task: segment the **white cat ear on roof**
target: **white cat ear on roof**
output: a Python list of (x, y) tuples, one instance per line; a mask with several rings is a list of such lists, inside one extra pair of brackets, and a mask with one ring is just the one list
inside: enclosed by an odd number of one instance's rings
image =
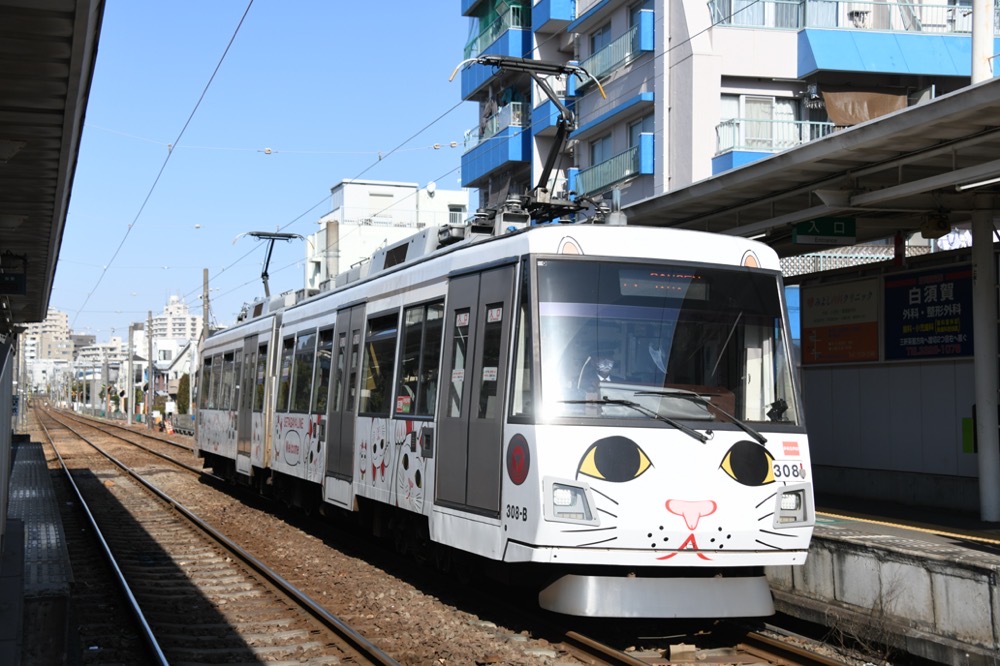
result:
[(584, 253), (575, 239), (567, 236), (560, 241), (558, 248), (558, 253), (562, 254), (583, 255)]

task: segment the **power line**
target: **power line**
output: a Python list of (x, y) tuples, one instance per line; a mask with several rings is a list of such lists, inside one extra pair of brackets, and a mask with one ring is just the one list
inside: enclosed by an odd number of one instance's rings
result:
[(249, 0), (248, 4), (226, 47), (202, 92), (173, 143), (168, 148), (167, 154), (155, 178), (140, 207), (114, 252), (111, 258), (103, 268), (95, 284), (74, 316), (73, 325), (107, 274), (108, 267), (113, 264), (150, 199), (160, 180), (173, 153), (173, 146), (177, 145), (184, 134), (205, 97), (220, 68), (235, 40), (253, 4), (253, 0)]
[[(154, 183), (133, 223), (129, 225), (129, 228), (126, 234), (111, 260), (113, 262), (119, 253), (124, 242), (149, 199), (159, 179), (174, 148), (178, 147), (180, 139), (205, 95), (210, 84), (221, 66), (222, 62), (234, 40), (252, 4), (252, 0), (250, 0), (246, 10), (229, 43), (212, 76), (205, 88), (195, 107), (177, 138), (173, 144), (168, 144), (169, 150), (167, 157)], [(378, 158), (354, 177), (353, 180), (359, 179), (366, 173), (395, 153), (401, 152), (404, 147), (415, 138), (437, 123), (464, 104), (467, 100), (462, 99), (450, 108), (442, 113), (419, 130), (390, 151), (384, 154), (378, 152)], [(762, 0), (754, 0), (748, 4), (734, 11), (728, 15), (720, 18), (714, 21), (706, 28), (671, 46), (655, 56), (654, 55), (653, 61), (689, 43), (709, 30), (731, 19), (735, 16), (749, 9), (760, 2)], [(286, 229), (300, 220), (328, 200), (329, 195), (325, 195), (322, 199), (288, 222), (278, 228), (279, 231)], [(239, 257), (216, 273), (212, 278), (218, 278), (218, 276), (232, 268), (254, 253), (255, 247)], [(536, 54), (542, 46), (552, 40), (561, 37), (562, 33), (556, 32), (551, 34), (545, 39), (537, 44), (528, 54)], [(186, 301), (196, 294), (200, 293), (201, 285), (183, 296), (184, 300)], [(252, 283), (255, 280), (248, 280), (221, 295), (229, 294), (236, 289), (241, 288)], [(97, 283), (94, 288), (95, 291), (103, 278), (109, 266), (105, 266)], [(89, 300), (93, 293), (93, 290), (87, 297), (84, 303), (78, 311), (76, 316), (79, 316), (80, 312)], [(534, 123), (523, 128), (521, 132), (533, 130)], [(629, 92), (640, 88), (645, 84), (639, 84), (625, 91)], [(277, 272), (296, 264), (298, 260), (281, 268)], [(456, 171), (458, 167), (441, 176), (444, 177)], [(489, 137), (486, 141), (494, 140), (497, 137)], [(204, 149), (213, 149), (206, 147), (201, 147)], [(238, 150), (251, 150), (249, 149), (235, 149)], [(297, 152), (295, 151), (284, 151), (287, 152)], [(218, 150), (224, 150), (222, 147)], [(385, 210), (392, 206), (388, 206)]]

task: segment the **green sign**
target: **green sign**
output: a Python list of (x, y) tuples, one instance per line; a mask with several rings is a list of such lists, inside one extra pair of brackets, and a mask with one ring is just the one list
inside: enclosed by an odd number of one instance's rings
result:
[(793, 242), (800, 244), (846, 245), (854, 244), (856, 238), (856, 223), (854, 218), (848, 217), (823, 217), (796, 224), (793, 230)]

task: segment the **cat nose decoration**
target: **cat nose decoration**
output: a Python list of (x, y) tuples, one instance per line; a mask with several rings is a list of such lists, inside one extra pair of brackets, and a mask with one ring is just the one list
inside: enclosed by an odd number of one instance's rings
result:
[(666, 509), (671, 513), (683, 517), (688, 528), (692, 531), (696, 529), (701, 517), (710, 515), (716, 511), (717, 506), (715, 502), (710, 500), (694, 501), (672, 499), (666, 501)]

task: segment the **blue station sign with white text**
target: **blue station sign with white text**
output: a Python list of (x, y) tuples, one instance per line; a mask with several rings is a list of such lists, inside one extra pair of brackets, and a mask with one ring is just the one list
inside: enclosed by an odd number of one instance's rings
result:
[(910, 360), (973, 355), (973, 296), (972, 269), (969, 265), (943, 269), (885, 277), (884, 289), (884, 359), (889, 360)]

